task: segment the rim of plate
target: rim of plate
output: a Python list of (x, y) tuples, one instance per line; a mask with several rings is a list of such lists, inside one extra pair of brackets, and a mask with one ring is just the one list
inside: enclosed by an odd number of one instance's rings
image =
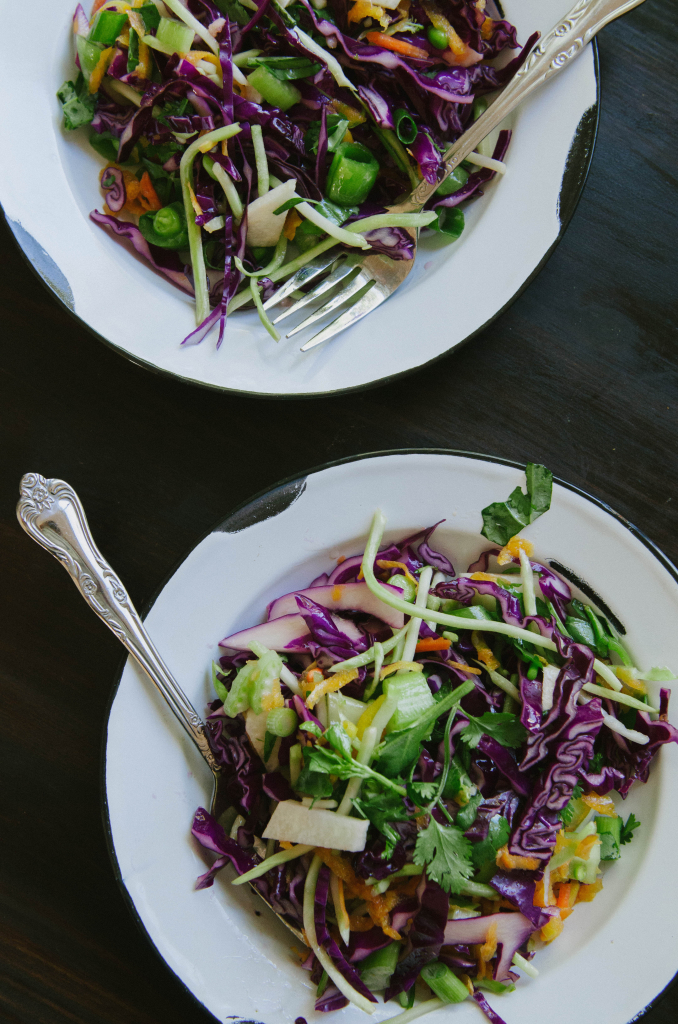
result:
[[(229, 522), (239, 517), (238, 532), (249, 525), (242, 513), (251, 509), (253, 523), (269, 517), (257, 515), (266, 499), (285, 488), (303, 484), (308, 477), (336, 467), (375, 458), (407, 455), (427, 455), (456, 456), (498, 465), (525, 470), (525, 464), (517, 460), (456, 449), (416, 447), (373, 451), (326, 462), (301, 473), (291, 475), (264, 489), (235, 507), (203, 534), (171, 569), (143, 606), (140, 616), (145, 620), (156, 601), (179, 568), (189, 556), (206, 538)], [(170, 966), (151, 937), (124, 882), (116, 854), (109, 815), (106, 780), (106, 762), (109, 719), (125, 667), (131, 655), (123, 654), (115, 677), (106, 709), (102, 733), (100, 768), (101, 811), (106, 845), (116, 881), (132, 917), (158, 959), (196, 1004), (218, 1024), (219, 1020)], [(655, 557), (678, 584), (678, 568), (646, 534), (605, 502), (575, 485), (554, 475), (554, 482), (584, 499), (610, 515), (628, 530)], [(678, 971), (672, 980), (641, 1010), (629, 1020), (627, 1024), (635, 1024), (649, 1011), (678, 980)], [(238, 1024), (257, 1024), (242, 1020)]]
[(39, 261), (47, 255), (29, 234), (27, 240), (35, 253), (30, 254), (4, 211), (0, 196), (0, 213), (25, 262), (41, 283), (72, 318), (80, 324), (96, 339), (137, 366), (163, 377), (213, 391), (263, 399), (286, 400), (311, 399), (323, 396), (338, 396), (373, 389), (408, 376), (433, 365), (470, 342), (506, 312), (539, 274), (561, 241), (577, 208), (589, 174), (597, 139), (600, 116), (601, 88), (598, 40), (594, 38), (591, 43), (596, 95), (595, 102), (583, 112), (569, 149), (560, 186), (558, 204), (559, 232), (539, 262), (504, 305), (472, 332), (464, 338), (430, 359), (401, 371), (348, 387), (310, 392), (278, 393), (253, 391), (243, 388), (231, 387), (201, 380), (158, 366), (103, 336), (75, 312), (55, 283), (51, 284), (39, 268)]

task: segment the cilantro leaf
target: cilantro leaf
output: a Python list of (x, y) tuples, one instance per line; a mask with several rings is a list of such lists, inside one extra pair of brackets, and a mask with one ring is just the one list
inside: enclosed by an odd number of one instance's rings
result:
[(406, 787), (408, 798), (419, 807), (425, 807), (430, 801), (434, 800), (438, 792), (439, 787), (436, 782), (409, 782)]
[(362, 816), (370, 821), (386, 839), (386, 846), (382, 856), (386, 861), (392, 856), (394, 848), (400, 838), (399, 834), (393, 827), (393, 822), (409, 820), (410, 816), (405, 808), (402, 798), (397, 794), (391, 791), (374, 793), (354, 800), (354, 806)]
[(351, 759), (352, 753), (351, 741), (345, 729), (340, 724), (334, 723), (325, 731), (324, 736), (329, 744), (337, 754), (347, 759)]
[(641, 822), (636, 819), (635, 815), (632, 812), (625, 823), (623, 824), (621, 832), (620, 843), (622, 845), (629, 843), (634, 838), (633, 834), (635, 830), (641, 826)]
[(357, 777), (365, 779), (371, 779), (381, 784), (384, 788), (393, 790), (403, 796), (407, 795), (405, 789), (397, 784), (381, 775), (368, 766), (361, 763), (351, 757), (344, 757), (324, 747), (315, 746), (312, 750), (305, 748), (304, 755), (307, 764), (316, 772), (334, 775), (343, 780)]
[(482, 535), (492, 542), (504, 546), (515, 535), (549, 509), (551, 501), (553, 476), (551, 472), (542, 465), (529, 462), (526, 467), (526, 494), (518, 487), (511, 493), (506, 501), (493, 503), (482, 510), (483, 524)]
[(494, 863), (497, 851), (507, 842), (510, 834), (510, 826), (508, 820), (501, 815), (497, 814), (490, 819), (487, 837), (477, 843), (473, 844), (472, 857), (474, 866), (478, 871), (487, 864)]
[(428, 877), (439, 884), (446, 892), (459, 892), (473, 873), (472, 852), (472, 844), (455, 825), (441, 826), (432, 816), (429, 825), (418, 834), (413, 857), (414, 863), (420, 866), (425, 866)]
[(602, 771), (604, 757), (603, 752), (600, 751), (593, 755), (588, 768), (588, 774), (598, 774)]
[(581, 786), (575, 785), (572, 794), (572, 796), (568, 803), (560, 812), (560, 818), (564, 825), (569, 825), (573, 818), (577, 808), (575, 802), (582, 795), (583, 791)]
[(318, 738), (323, 736), (323, 730), (314, 722), (310, 721), (305, 721), (300, 724), (298, 728)]
[(487, 712), (478, 718), (464, 712), (469, 719), (469, 725), (460, 732), (460, 737), (472, 750), (477, 747), (484, 733), (494, 738), (500, 745), (507, 747), (519, 747), (525, 741), (526, 735), (525, 729), (517, 716), (506, 712), (495, 713)]

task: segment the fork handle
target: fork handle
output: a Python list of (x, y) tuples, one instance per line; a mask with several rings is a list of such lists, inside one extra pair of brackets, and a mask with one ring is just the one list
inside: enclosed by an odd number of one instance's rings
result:
[(219, 771), (219, 766), (212, 753), (201, 718), (157, 651), (124, 587), (94, 543), (81, 502), (73, 489), (65, 482), (58, 479), (46, 479), (38, 474), (28, 473), (21, 480), (21, 499), (17, 506), (17, 518), (28, 535), (61, 562), (92, 609), (117, 637), (150, 678), (213, 772)]
[(445, 175), (432, 184), (422, 180), (406, 201), (394, 208), (399, 212), (416, 212), (422, 207), (450, 173), (475, 150), (479, 143), (496, 127), (531, 93), (556, 75), (576, 58), (591, 40), (605, 25), (639, 5), (645, 0), (578, 0), (570, 12), (540, 40), (511, 80), (487, 110), (444, 154)]

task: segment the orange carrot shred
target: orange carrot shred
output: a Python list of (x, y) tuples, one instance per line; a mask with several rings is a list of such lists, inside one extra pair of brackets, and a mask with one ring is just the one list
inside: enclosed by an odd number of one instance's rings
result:
[(425, 50), (404, 41), (377, 31), (366, 33), (366, 40), (372, 44), (415, 59), (427, 59), (429, 55)]
[(452, 644), (450, 640), (440, 637), (428, 637), (422, 639), (417, 642), (416, 647), (416, 652), (427, 651), (448, 650)]

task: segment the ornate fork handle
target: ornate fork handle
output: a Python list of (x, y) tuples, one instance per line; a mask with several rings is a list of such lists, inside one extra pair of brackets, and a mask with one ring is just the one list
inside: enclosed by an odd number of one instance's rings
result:
[(39, 544), (62, 563), (88, 604), (124, 645), (151, 679), (212, 770), (219, 771), (207, 739), (204, 723), (156, 650), (123, 585), (94, 543), (82, 505), (76, 493), (66, 482), (28, 473), (21, 480), (21, 498), (17, 507), (17, 517), (24, 530)]
[(539, 41), (522, 66), (490, 107), (444, 154), (446, 172), (443, 178), (432, 184), (422, 180), (405, 202), (393, 208), (399, 212), (418, 211), (436, 190), (442, 182), (512, 110), (537, 88), (553, 77), (574, 60), (597, 33), (608, 23), (639, 5), (644, 0), (578, 0), (570, 12)]

